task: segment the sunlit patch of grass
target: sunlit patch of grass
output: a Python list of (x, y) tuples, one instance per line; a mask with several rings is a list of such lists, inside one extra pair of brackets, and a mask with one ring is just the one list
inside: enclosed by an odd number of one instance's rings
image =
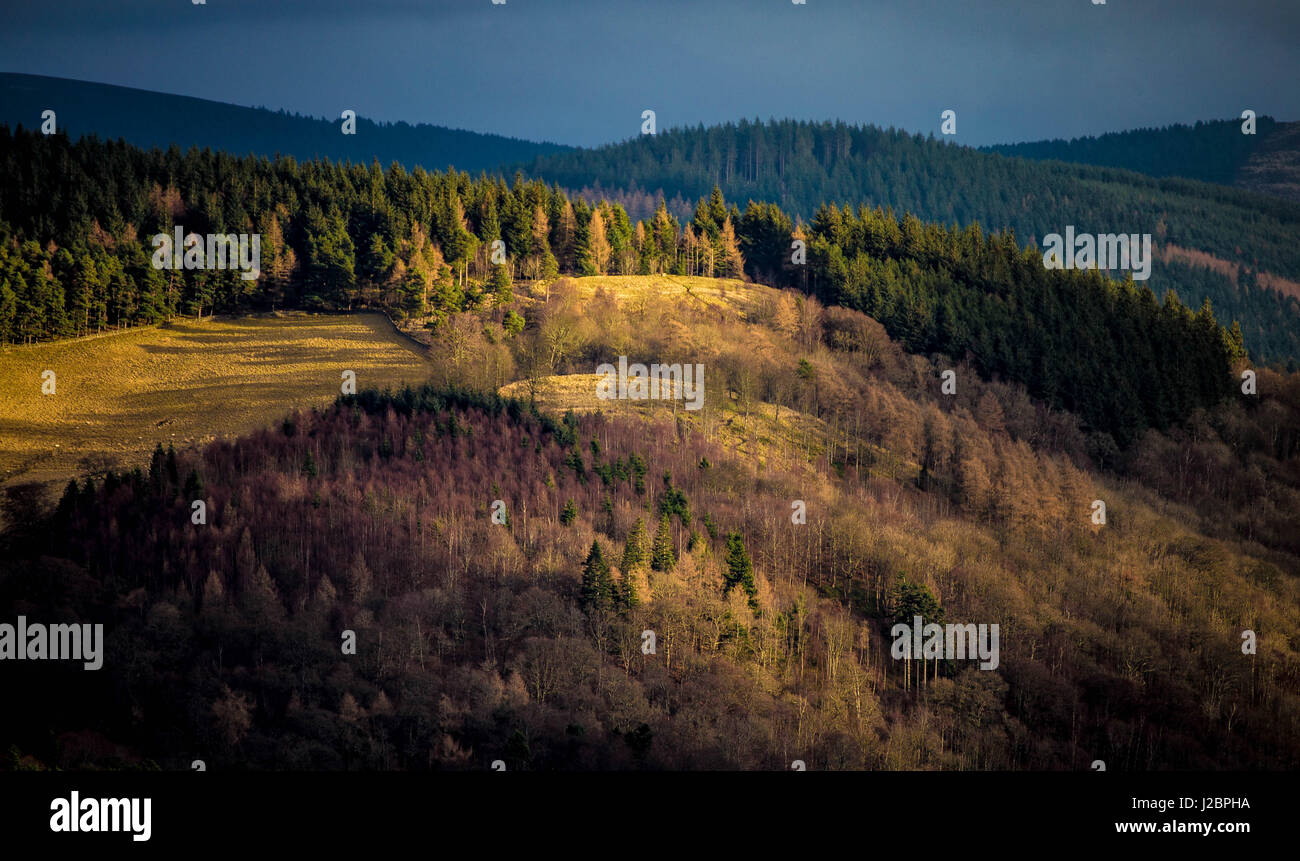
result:
[[(145, 462), (156, 443), (181, 445), (245, 433), (280, 418), (295, 409), (328, 405), (339, 393), (343, 370), (356, 371), (358, 388), (420, 384), (427, 378), (429, 366), (424, 354), (378, 314), (322, 315), (293, 314), (231, 319), (186, 320), (94, 338), (0, 350), (0, 480), (50, 481), (113, 464), (127, 466)], [(41, 394), (42, 371), (54, 370), (58, 384), (55, 395)]]

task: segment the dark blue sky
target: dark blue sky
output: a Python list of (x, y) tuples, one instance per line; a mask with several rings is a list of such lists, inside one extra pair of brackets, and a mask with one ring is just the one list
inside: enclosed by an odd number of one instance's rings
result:
[(200, 7), (187, 0), (1, 0), (0, 70), (69, 77), (337, 118), (344, 107), (378, 120), (406, 120), (586, 146), (637, 135), (642, 109), (655, 109), (660, 127), (770, 116), (872, 123), (938, 134), (941, 110), (958, 111), (958, 142), (976, 145), (1069, 136), (1238, 115), (1245, 107), (1286, 120), (1300, 118), (1300, 5), (1296, 0), (1109, 0), (1103, 7), (1088, 0), (809, 0), (801, 6), (782, 0), (516, 0), (495, 6), (490, 0), (210, 0)]

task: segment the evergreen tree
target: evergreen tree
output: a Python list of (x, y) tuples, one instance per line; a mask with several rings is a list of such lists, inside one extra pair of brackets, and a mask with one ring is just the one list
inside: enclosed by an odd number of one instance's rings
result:
[(753, 566), (745, 547), (741, 535), (737, 532), (731, 532), (727, 538), (727, 553), (725, 558), (724, 585), (724, 594), (739, 585), (749, 598), (751, 605), (756, 602), (757, 590), (753, 575)]
[(659, 527), (655, 537), (651, 557), (651, 569), (660, 572), (672, 571), (676, 565), (676, 558), (674, 550), (671, 526), (669, 515), (665, 513), (661, 517)]
[(625, 574), (644, 564), (648, 556), (648, 535), (643, 518), (638, 518), (627, 537), (620, 567)]
[(492, 274), (488, 289), (493, 293), (495, 301), (498, 305), (506, 305), (512, 303), (514, 298), (508, 266), (497, 264), (492, 266)]
[(598, 541), (594, 539), (589, 553), (584, 563), (581, 588), (581, 602), (584, 609), (589, 612), (607, 609), (612, 605), (614, 589), (611, 574)]

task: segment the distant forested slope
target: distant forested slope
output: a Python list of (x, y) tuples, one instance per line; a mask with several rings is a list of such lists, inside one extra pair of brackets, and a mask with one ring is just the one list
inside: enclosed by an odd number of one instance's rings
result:
[(1234, 184), (1240, 171), (1254, 153), (1271, 137), (1286, 126), (1270, 117), (1257, 117), (1255, 134), (1243, 134), (1241, 119), (1197, 123), (1193, 125), (1177, 124), (1162, 128), (1145, 128), (1065, 140), (1057, 139), (982, 147), (982, 151), (1038, 160), (1053, 160), (1125, 169), (1157, 177), (1180, 177), (1227, 185)]
[[(777, 206), (751, 202), (742, 213), (715, 188), (684, 225), (661, 206), (651, 219), (634, 223), (619, 204), (588, 205), (542, 183), (389, 167), (242, 158), (207, 152), (144, 152), (124, 144), (23, 132), (12, 135), (0, 126), (0, 340), (19, 341), (82, 334), (114, 325), (157, 322), (174, 314), (270, 307), (340, 308), (377, 307), (440, 324), (458, 312), (484, 307), (510, 308), (513, 278), (579, 274), (674, 274), (752, 278), (801, 290), (872, 315), (911, 350), (968, 357), (982, 374), (1019, 380), (1047, 403), (1078, 413), (1091, 431), (1109, 434), (1122, 445), (1219, 402), (1232, 391), (1231, 366), (1243, 353), (1243, 333), (1220, 325), (1209, 304), (1196, 313), (1163, 289), (1163, 303), (1151, 289), (1092, 271), (1045, 269), (1039, 251), (1023, 249), (1010, 234), (923, 224), (916, 216), (824, 205), (805, 231)], [(202, 234), (260, 234), (262, 271), (254, 281), (231, 269), (172, 269), (153, 266), (151, 236), (177, 230)], [(807, 242), (806, 265), (789, 265), (796, 236)], [(498, 238), (506, 243), (506, 264), (493, 263), (488, 252)]]
[(1115, 169), (1008, 158), (899, 131), (826, 122), (742, 122), (706, 128), (675, 129), (604, 147), (538, 157), (526, 167), (531, 175), (572, 189), (597, 184), (610, 189), (636, 187), (694, 200), (718, 185), (728, 199), (776, 202), (789, 212), (807, 219), (825, 201), (886, 207), (932, 222), (980, 225), (989, 230), (1013, 229), (1021, 241), (1035, 241), (1072, 223), (1080, 233), (1151, 232), (1156, 240), (1198, 249), (1289, 277), (1300, 277), (1300, 206), (1254, 193), (1176, 178), (1160, 179)]
[(1114, 168), (1037, 161), (983, 152), (893, 130), (830, 123), (786, 122), (742, 122), (738, 124), (671, 130), (600, 148), (541, 156), (523, 167), (529, 175), (586, 194), (622, 201), (635, 218), (661, 194), (676, 214), (688, 214), (694, 201), (718, 185), (729, 200), (775, 202), (791, 215), (809, 221), (824, 202), (883, 208), (916, 215), (921, 221), (1014, 230), (1019, 243), (1035, 242), (1072, 224), (1079, 233), (1150, 233), (1157, 248), (1193, 249), (1216, 258), (1234, 277), (1204, 267), (1170, 266), (1158, 260), (1149, 284), (1158, 295), (1172, 288), (1192, 307), (1209, 299), (1216, 308), (1232, 307), (1256, 359), (1283, 364), (1300, 360), (1300, 305), (1295, 296), (1257, 287), (1256, 273), (1270, 273), (1293, 282), (1300, 279), (1300, 205), (1253, 192), (1181, 178), (1157, 178)]
[(301, 160), (319, 157), (365, 163), (377, 159), (384, 167), (396, 160), (410, 168), (418, 164), (430, 169), (457, 168), (475, 173), (545, 153), (562, 151), (566, 147), (423, 124), (392, 123), (378, 124), (358, 116), (355, 135), (343, 135), (338, 116), (326, 119), (124, 87), (42, 76), (0, 73), (0, 123), (39, 129), (43, 110), (55, 110), (58, 128), (75, 138), (85, 134), (126, 141), (145, 148), (177, 146), (183, 149), (195, 146), (237, 155), (290, 156)]

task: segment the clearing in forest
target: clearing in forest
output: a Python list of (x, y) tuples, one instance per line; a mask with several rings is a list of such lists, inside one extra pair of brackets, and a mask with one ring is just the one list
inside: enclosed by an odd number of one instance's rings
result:
[[(10, 348), (0, 351), (0, 483), (52, 482), (108, 468), (145, 465), (155, 445), (203, 443), (220, 436), (235, 436), (283, 418), (294, 410), (328, 405), (340, 392), (342, 372), (355, 371), (358, 389), (424, 383), (430, 369), (424, 350), (402, 335), (380, 314), (322, 315), (288, 314), (197, 320), (181, 319), (158, 326), (75, 340)], [(43, 372), (54, 371), (55, 394), (42, 394)]]

